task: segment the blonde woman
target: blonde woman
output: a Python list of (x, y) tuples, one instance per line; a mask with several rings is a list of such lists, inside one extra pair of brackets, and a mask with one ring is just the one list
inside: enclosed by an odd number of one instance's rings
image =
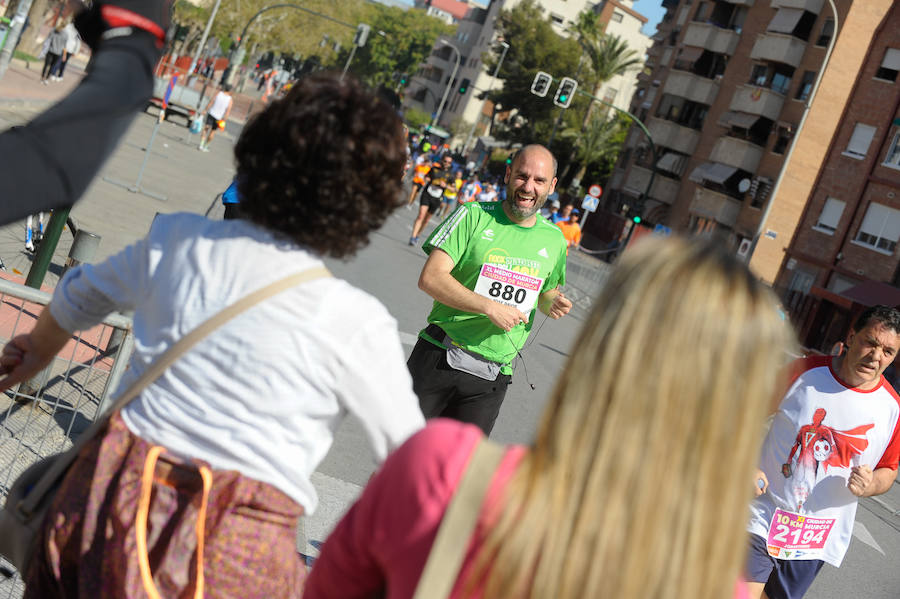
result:
[[(780, 388), (778, 376), (791, 335), (777, 313), (774, 297), (733, 256), (710, 245), (675, 239), (650, 239), (629, 252), (616, 269), (585, 326), (565, 370), (573, 374), (560, 380), (544, 413), (534, 445), (508, 447), (482, 504), (478, 524), (451, 597), (612, 598), (729, 598), (745, 592), (738, 584), (746, 539), (745, 526), (752, 474), (758, 453), (760, 428), (771, 399)], [(324, 545), (306, 586), (305, 599), (368, 597), (381, 590), (391, 599), (412, 597), (440, 522), (481, 433), (474, 426), (436, 419), (390, 457)]]

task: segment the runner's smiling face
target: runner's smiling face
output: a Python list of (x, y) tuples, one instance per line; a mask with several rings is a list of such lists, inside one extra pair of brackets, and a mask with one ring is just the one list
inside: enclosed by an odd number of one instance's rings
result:
[(505, 182), (507, 186), (507, 196), (505, 202), (509, 215), (517, 222), (521, 223), (532, 219), (546, 201), (549, 194), (554, 191), (557, 180), (554, 175), (553, 158), (546, 149), (538, 147), (524, 149), (511, 165), (507, 167)]
[(847, 342), (847, 350), (838, 367), (838, 374), (846, 383), (865, 390), (873, 388), (877, 385), (884, 370), (891, 364), (900, 348), (900, 334), (878, 321), (872, 321), (858, 332), (851, 332)]

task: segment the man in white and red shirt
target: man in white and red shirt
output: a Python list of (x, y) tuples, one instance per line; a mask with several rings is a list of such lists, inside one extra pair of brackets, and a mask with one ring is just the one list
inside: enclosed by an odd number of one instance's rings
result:
[(762, 596), (763, 589), (768, 599), (797, 599), (802, 597), (825, 562), (839, 567), (850, 543), (858, 498), (886, 493), (896, 478), (900, 451), (900, 398), (882, 374), (900, 350), (900, 311), (879, 305), (864, 310), (848, 335), (845, 352), (839, 356), (813, 356), (794, 362), (789, 389), (781, 401), (763, 445), (758, 476), (759, 495), (751, 505), (751, 544), (746, 573), (752, 597)]

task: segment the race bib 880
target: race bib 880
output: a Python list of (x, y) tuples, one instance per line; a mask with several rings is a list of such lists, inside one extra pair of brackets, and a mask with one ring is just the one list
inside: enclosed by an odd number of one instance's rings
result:
[(543, 279), (495, 265), (483, 264), (473, 292), (503, 304), (515, 307), (527, 315), (534, 309), (537, 303), (543, 283)]

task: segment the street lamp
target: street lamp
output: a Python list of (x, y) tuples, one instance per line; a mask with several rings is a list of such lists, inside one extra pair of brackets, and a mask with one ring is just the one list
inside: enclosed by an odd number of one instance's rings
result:
[(491, 90), (496, 79), (507, 52), (510, 46), (507, 42), (500, 40), (500, 43), (503, 48), (502, 52), (486, 91), (485, 92), (485, 98), (482, 102), (481, 108), (479, 111), (463, 145), (463, 155), (468, 149), (469, 143), (470, 143), (475, 132), (479, 118), (483, 112), (484, 102), (487, 98), (486, 97)]
[(437, 125), (451, 87), (455, 79), (459, 67), (461, 56), (459, 50), (451, 43), (444, 39), (439, 39), (438, 42), (447, 45), (454, 51), (456, 56), (455, 60), (455, 64), (450, 77), (448, 81), (438, 109), (433, 118), (430, 127), (433, 128)]

